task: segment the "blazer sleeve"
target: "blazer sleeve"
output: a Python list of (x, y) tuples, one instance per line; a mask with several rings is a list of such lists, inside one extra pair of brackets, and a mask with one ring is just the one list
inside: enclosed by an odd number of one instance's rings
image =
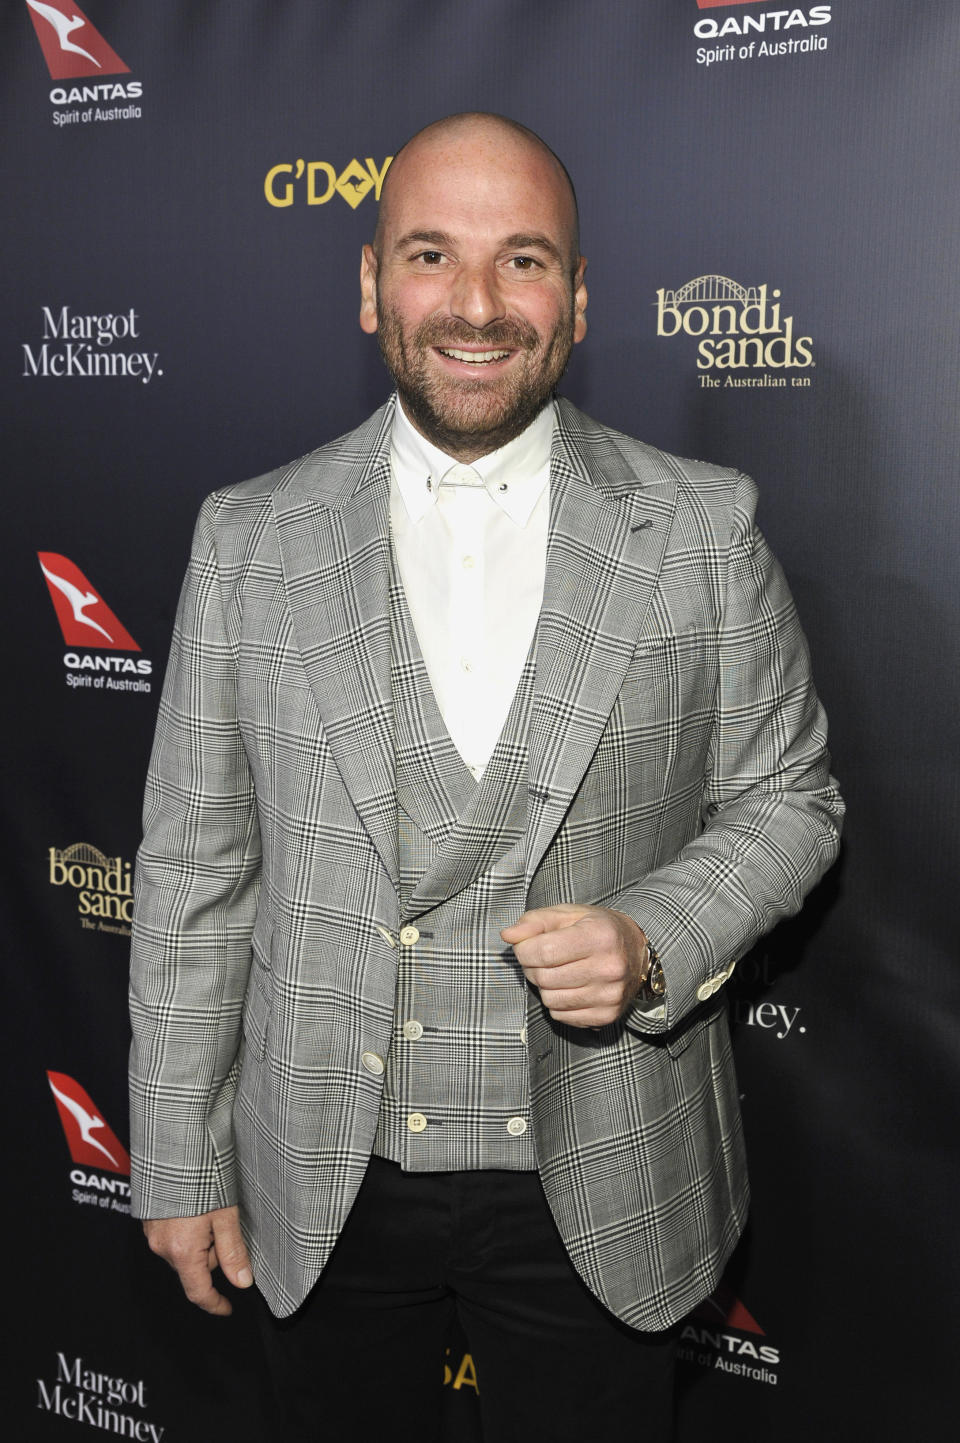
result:
[(215, 498), (209, 498), (201, 511), (179, 605), (146, 789), (143, 841), (137, 859), (130, 998), (133, 1036), (130, 1067), (133, 1214), (142, 1217), (192, 1216), (236, 1202), (231, 1117), (238, 1066), (241, 1014), (249, 970), (261, 866), (260, 839), (253, 784), (238, 724), (235, 656), (227, 632), (214, 532)]
[(826, 719), (813, 686), (808, 649), (783, 572), (754, 522), (756, 490), (749, 477), (739, 477), (734, 506), (719, 627), (719, 665), (711, 742), (702, 803), (703, 831), (670, 863), (658, 868), (609, 905), (635, 918), (658, 950), (667, 985), (666, 996), (653, 1003), (638, 1000), (624, 1017), (627, 1025), (649, 1034), (670, 1030), (723, 987), (738, 960), (780, 919), (799, 911), (805, 896), (836, 858), (844, 807), (829, 768)]

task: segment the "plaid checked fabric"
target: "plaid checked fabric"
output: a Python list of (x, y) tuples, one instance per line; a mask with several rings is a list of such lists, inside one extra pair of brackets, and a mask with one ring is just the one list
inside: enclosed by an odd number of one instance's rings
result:
[(403, 912), (415, 891), (445, 893), (447, 856), (455, 862), (461, 850), (450, 838), (456, 824), (478, 828), (494, 849), (491, 860), (471, 883), (418, 917), (416, 942), (399, 946), (395, 1026), (386, 1068), (375, 1151), (409, 1170), (533, 1169), (537, 1166), (529, 1124), (529, 1081), (525, 1041), (526, 985), (521, 968), (498, 934), (525, 910), (524, 847), (527, 811), (527, 736), (533, 691), (534, 661), (528, 658), (500, 738), (478, 785), (455, 748), (437, 706), (397, 568), (393, 563), (391, 591), (399, 881)]
[[(388, 404), (357, 431), (268, 476), (216, 494), (203, 505), (178, 615), (147, 789), (133, 946), (131, 1094), (134, 1205), (139, 1216), (191, 1215), (238, 1200), (259, 1286), (277, 1314), (293, 1312), (318, 1277), (356, 1193), (377, 1131), (383, 1077), (366, 1064), (387, 1056), (394, 1034), (398, 931), (470, 889), (502, 852), (500, 808), (458, 815), (420, 884), (403, 896), (399, 876), (391, 662)], [(783, 576), (753, 522), (753, 483), (733, 471), (674, 458), (606, 429), (559, 401), (551, 467), (551, 521), (530, 714), (523, 883), (530, 907), (567, 899), (612, 906), (636, 918), (658, 946), (668, 983), (663, 1005), (635, 1004), (620, 1025), (587, 1034), (555, 1024), (527, 990), (530, 1127), (546, 1194), (573, 1263), (599, 1299), (634, 1327), (663, 1328), (710, 1292), (742, 1224), (748, 1194), (722, 990), (738, 958), (781, 917), (793, 912), (836, 855), (842, 805), (828, 770), (825, 722), (812, 685), (807, 652)]]

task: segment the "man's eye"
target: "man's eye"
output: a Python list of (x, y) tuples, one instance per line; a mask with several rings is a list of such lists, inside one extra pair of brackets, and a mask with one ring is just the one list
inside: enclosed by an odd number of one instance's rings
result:
[(419, 254), (417, 258), (426, 265), (437, 265), (442, 261), (443, 257), (442, 253), (438, 251), (426, 251)]
[(535, 257), (524, 255), (511, 257), (508, 266), (516, 271), (527, 273), (532, 272), (538, 268), (540, 264)]

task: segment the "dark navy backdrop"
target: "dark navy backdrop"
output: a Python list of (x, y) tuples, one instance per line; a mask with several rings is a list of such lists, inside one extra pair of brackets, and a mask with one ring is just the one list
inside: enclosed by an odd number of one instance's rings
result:
[[(732, 996), (755, 1196), (752, 1228), (721, 1297), (685, 1328), (680, 1440), (761, 1438), (951, 1436), (947, 1390), (957, 1262), (947, 1215), (960, 1180), (951, 1141), (957, 1112), (958, 616), (956, 136), (959, 15), (951, 0), (842, 0), (793, 8), (687, 0), (532, 0), (177, 3), (7, 0), (0, 15), (6, 217), (3, 392), (7, 404), (5, 594), (8, 838), (6, 1099), (10, 1368), (6, 1407), (18, 1437), (59, 1438), (89, 1427), (146, 1439), (267, 1438), (248, 1297), (230, 1323), (193, 1313), (124, 1212), (126, 869), (139, 839), (140, 797), (173, 612), (196, 508), (207, 491), (272, 467), (354, 425), (385, 396), (386, 373), (356, 324), (359, 247), (372, 233), (379, 176), (403, 138), (435, 116), (471, 107), (503, 111), (538, 129), (567, 162), (580, 192), (592, 323), (563, 389), (597, 418), (670, 449), (744, 467), (761, 483), (762, 521), (789, 573), (810, 638), (850, 812), (843, 860), (803, 913), (743, 964)], [(452, 1440), (475, 1437), (475, 1389), (484, 1364), (451, 1338), (447, 1374)], [(141, 650), (103, 641), (118, 620)], [(94, 318), (109, 315), (117, 337), (100, 345)]]

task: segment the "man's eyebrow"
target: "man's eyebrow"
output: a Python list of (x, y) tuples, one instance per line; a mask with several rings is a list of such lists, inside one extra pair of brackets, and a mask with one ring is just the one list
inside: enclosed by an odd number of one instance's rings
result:
[(449, 234), (438, 231), (426, 231), (416, 230), (407, 233), (399, 238), (395, 244), (395, 250), (399, 251), (407, 249), (411, 244), (422, 244), (439, 248), (447, 248), (453, 246), (453, 239)]
[(539, 233), (518, 233), (505, 238), (503, 244), (506, 248), (523, 250), (536, 249), (544, 251), (556, 260), (562, 263), (564, 258), (555, 243), (546, 235)]

